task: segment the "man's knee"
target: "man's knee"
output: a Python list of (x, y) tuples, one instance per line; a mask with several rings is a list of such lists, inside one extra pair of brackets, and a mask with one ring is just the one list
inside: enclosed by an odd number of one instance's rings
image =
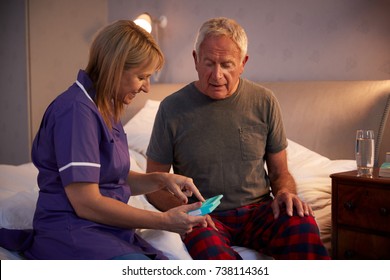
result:
[(195, 228), (192, 232), (188, 234), (184, 240), (186, 247), (192, 258), (197, 259), (240, 259), (241, 257), (231, 248), (230, 244), (230, 240), (221, 234), (210, 227), (204, 228), (198, 227), (200, 228)]

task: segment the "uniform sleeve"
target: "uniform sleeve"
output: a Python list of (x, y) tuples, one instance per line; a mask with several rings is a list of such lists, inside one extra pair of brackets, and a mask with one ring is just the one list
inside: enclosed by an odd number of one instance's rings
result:
[(157, 112), (149, 144), (146, 154), (151, 160), (164, 164), (172, 164), (173, 160), (173, 137), (171, 129), (169, 129), (168, 121), (163, 107), (163, 103), (161, 103), (158, 112)]
[(63, 186), (76, 182), (91, 182), (98, 183), (100, 171), (100, 159), (99, 144), (100, 140), (98, 116), (87, 105), (80, 103), (74, 103), (71, 107), (59, 111), (56, 116), (56, 122), (54, 128), (54, 134), (55, 152), (57, 159), (58, 167)]

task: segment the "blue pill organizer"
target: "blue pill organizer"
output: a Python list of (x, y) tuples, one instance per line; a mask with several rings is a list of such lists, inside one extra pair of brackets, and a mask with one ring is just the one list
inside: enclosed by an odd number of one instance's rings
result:
[(223, 195), (218, 195), (213, 197), (212, 197), (203, 202), (201, 207), (195, 210), (189, 211), (188, 213), (189, 215), (198, 216), (203, 216), (210, 213), (221, 203), (220, 200), (222, 199)]

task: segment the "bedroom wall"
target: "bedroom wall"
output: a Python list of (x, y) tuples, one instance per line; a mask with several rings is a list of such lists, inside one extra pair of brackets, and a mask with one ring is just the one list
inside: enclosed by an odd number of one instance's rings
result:
[(0, 1), (0, 36), (1, 40), (0, 49), (0, 131), (0, 163), (10, 163), (14, 164), (29, 161), (29, 103), (28, 92), (27, 67), (27, 53), (26, 49), (27, 43), (26, 33), (27, 25), (25, 1), (21, 0), (13, 1)]
[(28, 9), (29, 15), (29, 37), (30, 67), (31, 115), (32, 124), (31, 139), (36, 135), (43, 113), (53, 98), (68, 88), (76, 79), (78, 70), (85, 68), (88, 60), (88, 56), (89, 46), (96, 31), (107, 24), (107, 0), (63, 0), (59, 1), (45, 0), (30, 0)]
[(168, 26), (160, 32), (160, 43), (167, 58), (167, 63), (160, 77), (160, 82), (188, 82), (196, 78), (191, 54), (193, 47), (194, 36), (202, 22), (212, 17), (225, 16), (234, 18), (246, 29), (249, 39), (249, 60), (246, 66), (244, 76), (251, 79), (261, 81), (320, 80), (371, 80), (390, 79), (390, 1), (386, 0), (259, 0), (194, 0), (157, 0), (141, 1), (108, 0), (109, 21), (121, 18), (135, 18), (138, 14), (147, 11), (157, 18), (164, 14), (168, 19)]
[(31, 142), (37, 131), (44, 111), (53, 98), (66, 89), (76, 78), (78, 70), (85, 67), (88, 57), (88, 50), (93, 36), (98, 29), (107, 24), (107, 0), (60, 0), (56, 1), (48, 0), (17, 0), (13, 1), (0, 1), (0, 25), (5, 27), (0, 30), (2, 41), (0, 49), (1, 66), (0, 100), (0, 126), (1, 130), (0, 151), (0, 164), (20, 164), (30, 161)]

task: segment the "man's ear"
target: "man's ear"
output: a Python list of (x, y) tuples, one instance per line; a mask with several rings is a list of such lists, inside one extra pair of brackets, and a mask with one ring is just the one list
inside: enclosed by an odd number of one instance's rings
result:
[(195, 50), (194, 49), (192, 53), (193, 57), (195, 66), (196, 70), (197, 70), (198, 59), (197, 54)]
[(247, 62), (249, 58), (249, 57), (250, 56), (246, 55), (243, 60), (242, 63), (243, 68)]
[(247, 54), (242, 61), (241, 64), (240, 76), (244, 71), (244, 69), (247, 62), (249, 58), (249, 57)]
[(192, 53), (195, 64), (197, 63), (197, 54), (195, 50), (194, 49)]

